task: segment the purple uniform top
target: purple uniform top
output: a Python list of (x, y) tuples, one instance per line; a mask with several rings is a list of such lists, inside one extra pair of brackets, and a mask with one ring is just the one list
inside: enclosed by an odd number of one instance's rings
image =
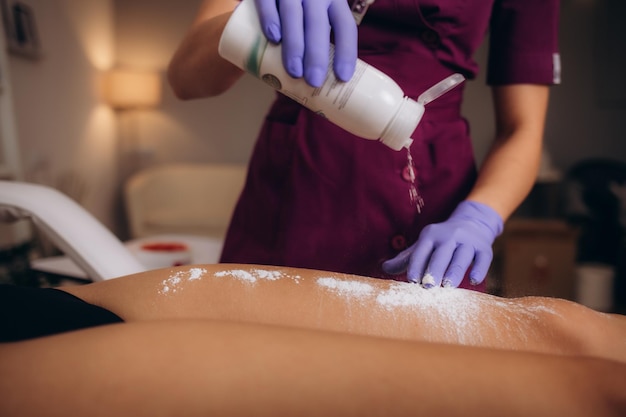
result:
[[(416, 183), (425, 205), (419, 213), (410, 198), (411, 170), (407, 163), (407, 150), (394, 151), (379, 142), (361, 139), (350, 134), (280, 94), (267, 115), (250, 161), (247, 181), (234, 213), (220, 262), (252, 263), (310, 268), (386, 278), (380, 264), (415, 242), (424, 225), (445, 220), (473, 186), (477, 175), (468, 123), (460, 114), (464, 88), (458, 87), (428, 105), (422, 120), (412, 136), (414, 140), (410, 150), (414, 160)], [(399, 84), (407, 95), (415, 99), (426, 89), (451, 74), (459, 72), (469, 79), (475, 78), (478, 68), (472, 56), (489, 32), (490, 43), (487, 79), (493, 85), (528, 83), (549, 85), (558, 82), (559, 72), (557, 43), (559, 0), (377, 0), (369, 9), (359, 28), (359, 57), (387, 74)]]

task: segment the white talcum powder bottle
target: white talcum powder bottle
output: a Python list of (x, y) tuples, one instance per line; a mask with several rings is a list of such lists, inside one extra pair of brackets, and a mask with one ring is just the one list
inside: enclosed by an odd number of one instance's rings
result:
[[(294, 79), (284, 69), (281, 57), (281, 46), (270, 43), (263, 35), (253, 0), (243, 0), (237, 7), (227, 23), (219, 44), (219, 52), (222, 57), (242, 69), (266, 82), (270, 86), (349, 132), (364, 139), (379, 140), (393, 150), (408, 149), (412, 142), (411, 136), (422, 118), (425, 102), (406, 97), (396, 82), (382, 72), (358, 59), (354, 75), (349, 82), (338, 81), (332, 70), (333, 51), (331, 47), (331, 62), (326, 80), (320, 88), (311, 87), (303, 78)], [(449, 83), (446, 91), (459, 82), (455, 81), (453, 85)]]

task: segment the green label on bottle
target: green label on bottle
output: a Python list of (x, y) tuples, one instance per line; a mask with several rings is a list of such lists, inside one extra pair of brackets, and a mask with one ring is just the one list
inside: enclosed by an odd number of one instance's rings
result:
[(267, 46), (268, 42), (266, 38), (259, 36), (252, 47), (245, 63), (245, 67), (246, 71), (259, 78), (260, 78), (260, 70), (261, 62)]

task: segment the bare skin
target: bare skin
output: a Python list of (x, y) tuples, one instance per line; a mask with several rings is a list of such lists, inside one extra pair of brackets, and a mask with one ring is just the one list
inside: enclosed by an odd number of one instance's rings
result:
[(78, 415), (130, 417), (151, 416), (337, 416), (506, 416), (514, 415), (551, 416), (621, 416), (626, 410), (626, 365), (599, 359), (565, 357), (395, 340), (298, 329), (203, 320), (136, 322), (106, 326), (0, 346), (0, 389), (3, 394), (0, 403), (0, 415), (41, 417)]
[(177, 97), (184, 100), (215, 96), (223, 93), (231, 87), (243, 74), (241, 70), (221, 57), (218, 52), (218, 43), (227, 21), (235, 7), (239, 2), (235, 0), (210, 0), (203, 2), (192, 25), (177, 49), (168, 67), (168, 80)]
[(73, 415), (110, 416), (219, 416), (268, 415), (396, 416), (419, 415), (456, 416), (476, 415), (489, 416), (515, 415), (622, 416), (626, 411), (626, 366), (623, 353), (626, 324), (623, 317), (598, 313), (567, 301), (535, 297), (507, 300), (475, 292), (456, 289), (423, 290), (418, 285), (310, 270), (261, 266), (221, 264), (189, 266), (157, 270), (83, 286), (62, 288), (86, 301), (103, 306), (121, 316), (126, 323), (96, 327), (19, 342), (0, 344), (0, 415), (45, 417)]
[(467, 290), (441, 288), (426, 290), (417, 285), (321, 271), (281, 267), (218, 264), (189, 266), (147, 272), (124, 278), (64, 289), (88, 302), (111, 310), (128, 322), (171, 319), (209, 319), (286, 326), (419, 341), (467, 345), (501, 349), (557, 354), (594, 356), (626, 362), (626, 317), (599, 313), (574, 303), (559, 299), (535, 297), (506, 299)]

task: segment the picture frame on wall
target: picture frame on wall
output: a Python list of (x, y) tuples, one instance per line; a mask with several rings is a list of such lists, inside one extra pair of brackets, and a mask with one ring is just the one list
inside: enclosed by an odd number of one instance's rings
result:
[(0, 0), (2, 12), (2, 19), (7, 41), (7, 46), (9, 53), (32, 59), (38, 59), (41, 55), (41, 49), (39, 36), (36, 23), (34, 10), (30, 5), (21, 0)]

